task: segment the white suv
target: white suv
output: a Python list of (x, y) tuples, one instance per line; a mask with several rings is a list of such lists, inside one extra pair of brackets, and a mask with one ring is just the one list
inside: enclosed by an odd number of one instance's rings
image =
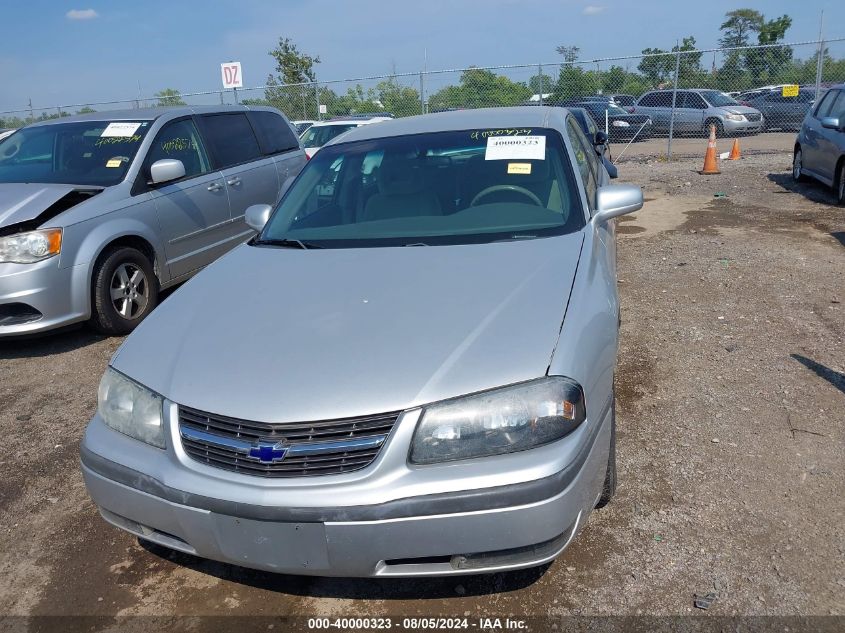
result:
[(311, 127), (304, 131), (300, 137), (301, 145), (305, 151), (306, 156), (309, 160), (320, 148), (334, 138), (358, 126), (389, 120), (391, 117), (376, 116), (365, 118), (345, 117), (324, 121), (315, 122)]

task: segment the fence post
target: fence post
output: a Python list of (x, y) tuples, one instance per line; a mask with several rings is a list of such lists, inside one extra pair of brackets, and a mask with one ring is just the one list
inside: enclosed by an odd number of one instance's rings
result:
[(315, 94), (317, 110), (317, 121), (321, 120), (320, 104), (319, 87), (319, 83), (315, 81), (314, 85), (315, 87)]
[(421, 110), (421, 114), (425, 114), (425, 103), (424, 80), (424, 75), (421, 71), (419, 76), (420, 86), (420, 96)]
[(670, 116), (669, 134), (668, 138), (667, 159), (671, 161), (672, 155), (672, 148), (673, 132), (675, 112), (679, 73), (680, 59), (681, 54), (679, 44), (676, 54), (676, 62), (673, 86), (672, 105)]
[(824, 48), (824, 40), (820, 40), (817, 56), (817, 63), (815, 85), (815, 102), (818, 103), (821, 89), (820, 86), (822, 80), (823, 74)]
[(543, 100), (544, 82), (542, 68), (542, 62), (538, 66), (539, 91), (539, 105), (543, 107)]

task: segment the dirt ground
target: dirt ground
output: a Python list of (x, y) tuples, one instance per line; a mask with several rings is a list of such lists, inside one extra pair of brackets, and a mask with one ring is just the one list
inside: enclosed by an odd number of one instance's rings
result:
[[(506, 575), (438, 580), (342, 580), (281, 576), (205, 561), (144, 544), (102, 522), (85, 492), (78, 466), (78, 446), (85, 424), (95, 410), (97, 381), (120, 339), (104, 339), (82, 330), (31, 340), (0, 343), (0, 616), (51, 615), (104, 616), (84, 630), (106, 630), (115, 615), (237, 615), (374, 616), (385, 615), (530, 616), (603, 615), (845, 615), (845, 450), (845, 208), (833, 207), (830, 191), (818, 185), (795, 186), (789, 177), (790, 155), (783, 151), (753, 154), (738, 162), (724, 163), (722, 176), (699, 176), (700, 157), (671, 163), (639, 160), (620, 163), (621, 180), (644, 185), (647, 201), (643, 210), (619, 223), (619, 277), (623, 320), (617, 377), (619, 492), (610, 506), (594, 513), (571, 547), (548, 568)], [(712, 593), (719, 595), (706, 612), (693, 607), (693, 595)], [(34, 631), (36, 620), (6, 617), (7, 627)], [(842, 626), (842, 618), (825, 618), (828, 627)]]

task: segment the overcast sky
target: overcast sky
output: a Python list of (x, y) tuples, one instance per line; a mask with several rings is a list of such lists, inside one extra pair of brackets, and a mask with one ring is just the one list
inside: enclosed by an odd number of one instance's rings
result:
[[(825, 32), (827, 37), (845, 37), (845, 3), (841, 0), (703, 0), (699, 2), (672, 0), (241, 0), (166, 0), (120, 1), (70, 0), (81, 4), (63, 4), (57, 0), (30, 0), (4, 3), (2, 37), (0, 41), (0, 111), (26, 107), (30, 97), (35, 107), (134, 98), (140, 89), (146, 97), (167, 86), (187, 92), (220, 88), (220, 61), (241, 60), (246, 86), (261, 86), (274, 65), (267, 53), (282, 35), (293, 39), (303, 51), (323, 58), (317, 69), (319, 79), (335, 79), (420, 70), (427, 50), (429, 69), (551, 62), (559, 60), (554, 48), (560, 44), (580, 46), (582, 59), (634, 54), (646, 47), (670, 48), (677, 38), (693, 34), (701, 48), (716, 47), (724, 12), (741, 7), (753, 7), (771, 18), (788, 12), (794, 20), (787, 41), (816, 40), (821, 9), (825, 9)], [(845, 42), (830, 46), (835, 57), (845, 56)], [(812, 52), (804, 47), (795, 54), (806, 58)]]

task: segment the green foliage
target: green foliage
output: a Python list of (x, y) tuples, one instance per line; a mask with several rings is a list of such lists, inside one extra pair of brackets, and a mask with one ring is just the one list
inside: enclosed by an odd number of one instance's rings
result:
[(315, 85), (294, 85), (313, 83), (316, 79), (314, 66), (320, 63), (320, 56), (311, 56), (301, 52), (291, 39), (280, 37), (277, 46), (268, 53), (276, 62), (276, 75), (271, 74), (267, 77), (264, 101), (281, 110), (292, 120), (317, 118), (317, 90)]
[(727, 20), (719, 27), (723, 34), (719, 41), (721, 46), (726, 48), (733, 47), (749, 46), (751, 34), (759, 32), (764, 23), (764, 16), (759, 12), (752, 9), (745, 8), (727, 12), (725, 16)]
[(375, 91), (378, 103), (379, 101), (382, 107), (377, 109), (387, 111), (393, 113), (398, 116), (404, 116), (421, 113), (422, 109), (419, 92), (414, 88), (400, 85), (394, 76), (384, 81), (378, 83)]
[(276, 48), (270, 51), (269, 55), (275, 59), (277, 75), (274, 79), (280, 84), (290, 84), (314, 82), (317, 78), (313, 67), (321, 62), (319, 56), (314, 57), (300, 52), (291, 39), (280, 37)]
[(166, 88), (154, 94), (154, 95), (158, 100), (158, 106), (181, 106), (186, 105), (186, 102), (181, 99), (180, 92), (173, 88)]
[(86, 106), (84, 106), (77, 111), (77, 114), (81, 114), (94, 113), (96, 112), (96, 110), (90, 107)]
[(505, 77), (484, 69), (470, 68), (462, 73), (459, 86), (448, 86), (431, 95), (429, 99), (429, 107), (431, 111), (443, 110), (453, 108), (471, 108), (499, 106), (513, 106), (524, 102), (531, 96), (532, 91), (525, 83), (515, 82)]

